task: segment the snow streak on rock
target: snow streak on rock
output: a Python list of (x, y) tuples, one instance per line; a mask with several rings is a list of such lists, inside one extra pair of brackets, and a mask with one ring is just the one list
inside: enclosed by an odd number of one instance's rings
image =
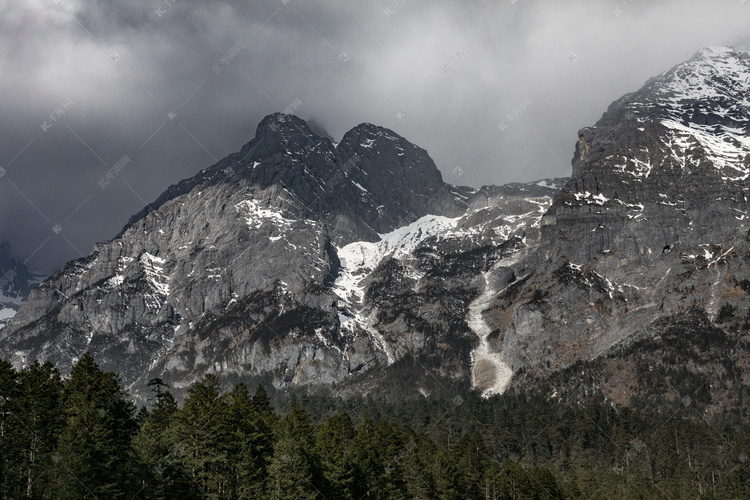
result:
[(492, 304), (497, 292), (491, 288), (489, 281), (489, 272), (484, 272), (482, 276), (484, 283), (481, 294), (469, 305), (469, 311), (466, 318), (467, 324), (479, 339), (479, 343), (472, 353), (472, 386), (482, 390), (483, 397), (488, 397), (494, 394), (502, 394), (506, 389), (513, 375), (512, 369), (506, 362), (501, 352), (494, 352), (489, 342), (489, 337), (493, 330), (483, 317), (484, 311)]
[(344, 312), (338, 314), (342, 327), (351, 331), (356, 325), (367, 331), (387, 356), (389, 363), (393, 362), (394, 358), (382, 336), (373, 325), (371, 317), (367, 317), (361, 312), (366, 288), (366, 280), (382, 261), (389, 257), (399, 259), (409, 255), (427, 238), (443, 235), (455, 226), (459, 218), (450, 218), (434, 215), (427, 215), (408, 225), (382, 235), (379, 242), (355, 242), (338, 249), (337, 253), (342, 267), (340, 273), (333, 286), (333, 291), (341, 300)]

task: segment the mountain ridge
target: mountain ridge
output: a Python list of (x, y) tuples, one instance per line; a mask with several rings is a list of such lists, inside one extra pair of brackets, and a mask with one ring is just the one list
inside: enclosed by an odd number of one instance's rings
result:
[[(273, 371), (278, 358), (287, 360), (295, 374), (277, 373), (268, 385), (277, 388), (345, 378), (380, 364), (391, 365), (397, 360), (376, 326), (378, 313), (367, 305), (373, 275), (397, 257), (402, 259), (426, 241), (462, 251), (507, 240), (515, 232), (525, 233), (528, 217), (540, 218), (538, 205), (526, 199), (549, 199), (562, 180), (478, 189), (454, 187), (446, 184), (426, 152), (387, 129), (366, 123), (353, 127), (335, 147), (330, 140), (316, 136), (296, 117), (273, 113), (260, 122), (254, 139), (233, 155), (166, 190), (155, 202), (133, 217), (117, 238), (98, 244), (90, 256), (69, 263), (37, 289), (1, 341), (14, 344), (12, 359), (19, 364), (36, 357), (59, 361), (63, 370), (86, 349), (99, 353), (105, 366), (121, 368), (125, 382), (132, 383), (145, 373), (189, 372), (188, 380), (170, 380), (177, 387), (188, 385), (209, 359), (195, 353), (208, 348), (221, 351), (220, 357), (245, 359), (246, 369), (262, 377)], [(380, 245), (389, 240), (392, 245), (369, 260), (367, 271), (351, 268), (351, 252)], [(238, 307), (246, 312), (228, 327), (234, 348), (213, 341), (210, 329), (235, 314)], [(342, 281), (365, 287), (350, 301)], [(231, 373), (229, 361), (221, 361), (220, 368)], [(400, 357), (410, 354), (401, 348), (394, 348)], [(291, 337), (278, 333), (291, 327)], [(439, 219), (438, 230), (428, 229)]]
[[(750, 58), (727, 48), (706, 49), (614, 102), (595, 125), (578, 131), (570, 178), (474, 188), (447, 185), (427, 153), (386, 128), (364, 123), (347, 132), (338, 145), (313, 133), (299, 117), (271, 114), (259, 123), (255, 137), (239, 151), (165, 191), (153, 205), (136, 214), (115, 239), (98, 244), (92, 256), (71, 263), (36, 289), (0, 338), (5, 356), (22, 365), (38, 357), (67, 365), (85, 350), (97, 353), (104, 368), (116, 370), (137, 395), (151, 378), (160, 377), (180, 391), (206, 372), (220, 373), (231, 380), (262, 382), (274, 391), (322, 391), (344, 396), (371, 393), (400, 397), (432, 394), (447, 395), (472, 387), (487, 397), (590, 359), (610, 360), (613, 353), (630, 353), (618, 361), (629, 371), (637, 362), (628, 347), (671, 335), (666, 318), (677, 315), (683, 324), (717, 322), (721, 307), (750, 308), (750, 298), (740, 284), (750, 280), (742, 255), (750, 254), (747, 225), (750, 158), (746, 88), (750, 79)], [(738, 344), (741, 361), (748, 357), (741, 329), (721, 330)], [(602, 386), (609, 398), (626, 399), (610, 381)], [(701, 358), (707, 368), (717, 361)]]

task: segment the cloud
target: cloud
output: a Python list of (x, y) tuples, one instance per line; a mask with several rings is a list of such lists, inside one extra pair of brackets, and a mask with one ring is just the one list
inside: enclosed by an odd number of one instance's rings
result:
[[(475, 186), (567, 175), (578, 128), (593, 124), (613, 99), (639, 88), (647, 79), (684, 60), (704, 45), (745, 43), (750, 6), (736, 1), (660, 1), (632, 0), (555, 2), (538, 0), (460, 2), (397, 0), (349, 3), (343, 0), (234, 2), (214, 0), (193, 3), (110, 0), (29, 0), (0, 6), (0, 93), (4, 111), (0, 129), (0, 164), (6, 173), (0, 180), (0, 240), (11, 240), (20, 258), (41, 272), (51, 272), (67, 260), (89, 252), (94, 242), (113, 237), (132, 214), (157, 197), (167, 186), (208, 166), (250, 141), (260, 118), (300, 99), (298, 114), (337, 139), (357, 123), (370, 122), (388, 127), (428, 150), (448, 182)], [(131, 160), (103, 190), (98, 184), (124, 156)], [(458, 165), (464, 173), (458, 179), (452, 173)]]

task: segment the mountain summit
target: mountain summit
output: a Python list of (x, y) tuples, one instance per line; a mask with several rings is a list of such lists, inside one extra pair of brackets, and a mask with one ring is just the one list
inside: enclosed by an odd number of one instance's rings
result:
[[(276, 113), (263, 118), (257, 128), (255, 137), (239, 151), (191, 178), (172, 186), (150, 206), (155, 208), (200, 186), (239, 182), (265, 189), (281, 189), (297, 203), (281, 202), (284, 208), (313, 219), (320, 220), (333, 227), (332, 236), (339, 242), (354, 239), (378, 239), (377, 234), (393, 230), (405, 219), (424, 216), (430, 211), (459, 213), (466, 209), (460, 190), (448, 188), (427, 152), (387, 129), (369, 124), (362, 124), (347, 132), (338, 145), (313, 133), (304, 121), (295, 116)], [(147, 207), (130, 220), (125, 230), (149, 213), (152, 209)]]

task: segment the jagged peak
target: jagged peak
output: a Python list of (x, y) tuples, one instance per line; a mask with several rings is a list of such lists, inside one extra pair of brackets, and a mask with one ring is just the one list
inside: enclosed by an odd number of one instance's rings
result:
[(700, 50), (690, 59), (676, 66), (654, 80), (657, 84), (652, 98), (663, 98), (670, 92), (674, 98), (687, 99), (704, 99), (732, 97), (741, 99), (750, 88), (750, 57), (747, 53), (738, 52), (730, 47), (707, 47)]
[(256, 139), (261, 138), (271, 138), (269, 137), (285, 138), (296, 135), (318, 138), (317, 134), (312, 131), (304, 120), (295, 115), (282, 112), (277, 112), (268, 115), (261, 120), (256, 129)]
[[(395, 161), (402, 156), (413, 159), (413, 163), (420, 164), (423, 168), (410, 171), (410, 175), (421, 175), (420, 185), (440, 184), (436, 189), (442, 187), (442, 177), (427, 153), (389, 129), (368, 123), (361, 123), (347, 132), (337, 148), (328, 138), (318, 135), (310, 129), (305, 120), (292, 114), (276, 112), (265, 116), (257, 125), (255, 137), (240, 150), (201, 172), (170, 187), (156, 200), (131, 218), (116, 238), (122, 236), (130, 227), (167, 202), (188, 193), (204, 183), (216, 183), (241, 177), (235, 173), (241, 172), (242, 178), (249, 178), (250, 182), (265, 186), (278, 182), (282, 176), (293, 185), (292, 177), (300, 175), (307, 177), (318, 187), (323, 187), (320, 183), (333, 177), (336, 164), (347, 170), (358, 163), (354, 155), (366, 156), (369, 148)], [(381, 158), (364, 166), (365, 174), (384, 171)], [(284, 173), (280, 173), (278, 160), (286, 157)], [(363, 189), (366, 181), (361, 179), (357, 189)], [(310, 193), (298, 193), (303, 198)], [(399, 169), (394, 166), (390, 174)], [(373, 154), (376, 159), (380, 154)]]
[(397, 140), (402, 138), (402, 137), (390, 129), (382, 126), (377, 125), (367, 122), (363, 122), (352, 128), (349, 132), (354, 132), (362, 134), (370, 134), (385, 137), (392, 140)]
[(710, 114), (725, 118), (735, 127), (744, 126), (750, 105), (750, 55), (726, 46), (706, 47), (696, 52), (694, 56), (659, 75), (648, 80), (642, 88), (637, 91), (624, 96), (613, 103), (597, 125), (598, 126), (610, 120), (621, 120), (624, 116), (626, 120), (639, 122), (670, 120), (687, 124), (693, 122), (699, 124), (706, 121), (704, 117)]
[(377, 140), (384, 139), (392, 142), (401, 143), (409, 142), (402, 137), (390, 129), (380, 126), (365, 122), (361, 123), (345, 133), (340, 144), (346, 144), (348, 143), (353, 145), (358, 144), (362, 147), (367, 148), (371, 147)]

